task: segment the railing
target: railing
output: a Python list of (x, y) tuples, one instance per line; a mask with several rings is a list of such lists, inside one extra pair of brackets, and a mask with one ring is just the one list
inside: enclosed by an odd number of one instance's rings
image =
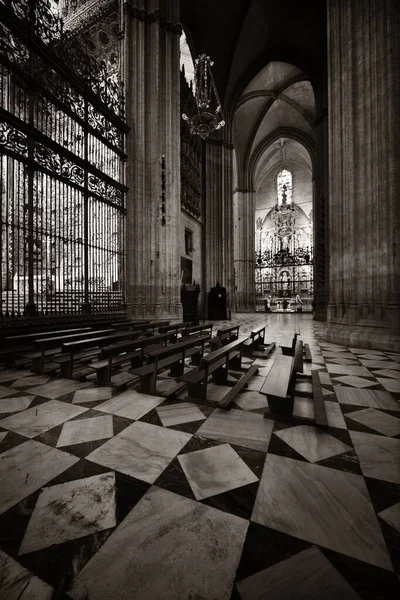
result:
[(103, 64), (99, 65), (82, 50), (69, 33), (64, 34), (61, 20), (52, 13), (49, 0), (0, 0), (0, 172), (1, 200), (0, 209), (2, 258), (0, 268), (1, 317), (5, 318), (26, 315), (116, 310), (120, 310), (125, 301), (125, 230), (124, 137), (128, 129), (123, 119), (124, 106), (120, 87), (114, 76), (109, 76)]

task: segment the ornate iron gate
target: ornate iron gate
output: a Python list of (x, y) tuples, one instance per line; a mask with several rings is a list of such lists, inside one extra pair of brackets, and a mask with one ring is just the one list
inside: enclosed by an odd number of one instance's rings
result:
[(79, 312), (120, 310), (125, 301), (125, 229), (124, 136), (128, 129), (124, 121), (123, 99), (119, 82), (107, 72), (104, 64), (99, 65), (81, 50), (72, 35), (63, 32), (61, 20), (53, 14), (48, 0), (0, 0), (0, 104), (1, 268), (0, 277), (1, 317), (41, 314), (69, 314)]

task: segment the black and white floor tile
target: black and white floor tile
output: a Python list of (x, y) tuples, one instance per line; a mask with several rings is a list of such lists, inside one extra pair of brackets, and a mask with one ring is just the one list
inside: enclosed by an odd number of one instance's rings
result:
[[(277, 341), (277, 348), (269, 359), (254, 359), (260, 369), (227, 411), (189, 402), (185, 393), (176, 398), (144, 395), (132, 388), (119, 393), (109, 387), (96, 387), (93, 383), (43, 376), (20, 370), (0, 369), (0, 599), (148, 600), (287, 600), (295, 595), (301, 600), (327, 599), (366, 600), (399, 598), (400, 590), (400, 354), (342, 346), (321, 340), (321, 326), (306, 315), (277, 315), (255, 314), (238, 316), (243, 334), (260, 324), (268, 324), (266, 341)], [(295, 392), (294, 415), (313, 418), (311, 371), (318, 370), (325, 400), (329, 427), (325, 432), (307, 424), (295, 424), (264, 417), (268, 404), (260, 389), (279, 350), (279, 338), (299, 325), (302, 339), (309, 344), (313, 360), (298, 379)], [(210, 384), (209, 397), (218, 401), (231, 388)], [(170, 377), (162, 377), (162, 388), (173, 383)]]

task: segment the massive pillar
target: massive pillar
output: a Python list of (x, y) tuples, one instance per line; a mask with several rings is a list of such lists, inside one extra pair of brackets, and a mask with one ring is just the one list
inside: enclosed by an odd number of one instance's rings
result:
[(314, 198), (313, 209), (314, 266), (314, 320), (325, 321), (327, 316), (329, 259), (328, 246), (328, 158), (328, 121), (326, 80), (322, 79), (314, 87), (316, 99), (317, 116), (314, 125), (316, 145), (313, 168), (314, 174), (313, 185), (313, 194)]
[(180, 299), (180, 71), (179, 38), (181, 30), (179, 24), (179, 0), (128, 0), (124, 5), (123, 31), (124, 35), (124, 60), (127, 122), (131, 129), (127, 141), (127, 184), (129, 188), (127, 200), (127, 300), (132, 318), (181, 318), (182, 309)]
[(325, 340), (351, 345), (400, 351), (400, 279), (399, 256), (400, 223), (399, 181), (400, 79), (398, 69), (400, 57), (400, 5), (397, 0), (328, 0), (329, 104), (329, 252), (330, 292)]
[(205, 192), (205, 205), (204, 209), (205, 221), (205, 245), (203, 254), (205, 263), (205, 279), (207, 292), (218, 283), (227, 289), (228, 296), (227, 301), (230, 311), (234, 310), (233, 299), (233, 216), (232, 189), (233, 159), (233, 145), (223, 140), (208, 139), (205, 144), (203, 183)]
[(236, 189), (233, 196), (234, 208), (234, 264), (235, 286), (235, 303), (237, 312), (255, 312), (255, 192), (250, 189)]

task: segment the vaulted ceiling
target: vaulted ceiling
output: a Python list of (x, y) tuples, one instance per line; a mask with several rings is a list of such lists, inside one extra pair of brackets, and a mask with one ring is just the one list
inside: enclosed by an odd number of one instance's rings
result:
[[(304, 148), (299, 141), (312, 146), (314, 138), (313, 125), (315, 117), (315, 100), (313, 88), (305, 74), (292, 64), (274, 61), (267, 64), (250, 82), (238, 100), (233, 121), (233, 140), (235, 146), (239, 180), (249, 173), (252, 180), (247, 183), (254, 185), (259, 178), (259, 172), (274, 158), (284, 164), (285, 160), (304, 161), (304, 155), (299, 154), (299, 148)], [(311, 167), (309, 158), (306, 164)]]
[(225, 113), (233, 112), (238, 99), (256, 74), (271, 61), (280, 61), (292, 64), (309, 78), (313, 84), (322, 76), (326, 66), (326, 4), (324, 0), (181, 0), (181, 19), (187, 33), (194, 55), (206, 52), (214, 61), (213, 72), (219, 94), (224, 105)]

